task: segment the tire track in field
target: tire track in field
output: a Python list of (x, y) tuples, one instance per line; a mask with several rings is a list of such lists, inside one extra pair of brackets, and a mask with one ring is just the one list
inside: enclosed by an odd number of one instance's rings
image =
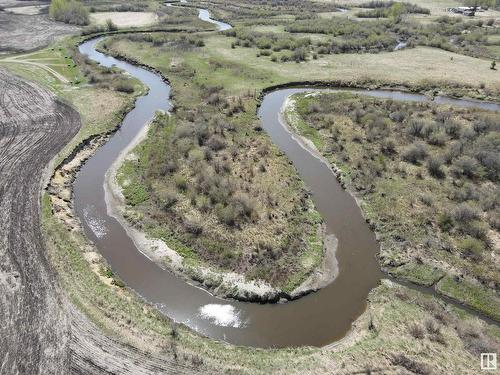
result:
[(40, 209), (39, 191), (46, 166), (60, 150), (78, 131), (80, 124), (78, 113), (58, 100), (49, 91), (15, 77), (0, 69), (0, 303), (0, 374), (25, 374), (56, 373), (69, 366), (69, 353), (68, 348), (70, 325), (63, 298), (57, 286), (56, 277), (48, 261), (43, 243), (39, 217)]

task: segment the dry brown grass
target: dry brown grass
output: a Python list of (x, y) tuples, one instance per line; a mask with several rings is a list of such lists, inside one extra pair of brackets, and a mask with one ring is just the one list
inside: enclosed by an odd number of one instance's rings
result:
[(105, 25), (109, 18), (117, 27), (135, 27), (148, 26), (154, 24), (158, 22), (158, 17), (155, 13), (151, 12), (100, 12), (96, 13), (92, 13), (90, 16), (91, 22), (98, 25)]

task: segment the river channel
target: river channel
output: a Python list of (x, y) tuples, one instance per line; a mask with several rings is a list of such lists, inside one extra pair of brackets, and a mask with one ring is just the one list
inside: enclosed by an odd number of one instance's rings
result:
[[(310, 190), (317, 208), (323, 217), (329, 233), (335, 235), (338, 240), (337, 258), (339, 265), (339, 274), (331, 284), (317, 292), (284, 304), (260, 304), (221, 299), (161, 268), (140, 252), (119, 222), (108, 214), (104, 188), (105, 174), (113, 163), (153, 117), (157, 110), (170, 111), (170, 87), (158, 74), (101, 53), (94, 48), (103, 37), (86, 41), (79, 47), (81, 52), (104, 66), (116, 66), (138, 79), (149, 88), (148, 93), (137, 99), (135, 108), (127, 114), (120, 129), (83, 166), (74, 184), (74, 196), (75, 210), (83, 225), (85, 232), (126, 285), (169, 317), (209, 337), (239, 345), (262, 347), (281, 347), (306, 345), (321, 346), (331, 343), (345, 336), (352, 324), (365, 310), (368, 293), (377, 285), (383, 276), (376, 258), (379, 246), (372, 231), (366, 223), (354, 198), (343, 189), (329, 166), (303, 146), (280, 121), (280, 112), (284, 102), (293, 93), (319, 90), (308, 88), (285, 89), (272, 92), (265, 96), (259, 110), (262, 126), (277, 146), (287, 155)], [(429, 101), (426, 96), (395, 91), (373, 90), (357, 90), (362, 94), (398, 100)], [(499, 110), (499, 105), (468, 100), (437, 98), (435, 102), (461, 106)], [(209, 18), (208, 11), (200, 10), (200, 17)], [(218, 29), (228, 29), (230, 25), (222, 24)]]

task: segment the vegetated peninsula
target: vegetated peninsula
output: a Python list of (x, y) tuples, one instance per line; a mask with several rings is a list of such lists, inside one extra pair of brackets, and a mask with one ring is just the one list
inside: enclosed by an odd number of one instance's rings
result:
[(315, 151), (324, 156), (337, 171), (344, 185), (359, 199), (364, 214), (376, 231), (381, 245), (380, 262), (392, 274), (422, 285), (436, 285), (439, 291), (478, 309), (498, 320), (500, 303), (494, 289), (499, 283), (499, 234), (500, 123), (500, 115), (491, 111), (453, 107), (449, 105), (373, 98), (353, 93), (322, 93), (317, 95), (297, 94), (290, 99), (286, 108), (286, 119), (292, 129), (312, 142)]
[[(158, 114), (152, 124), (147, 137), (126, 159), (116, 174), (127, 205), (124, 214), (129, 222), (152, 237), (160, 240), (182, 257), (182, 260), (170, 251), (147, 249), (162, 265), (182, 272), (220, 295), (244, 300), (271, 301), (295, 296), (293, 291), (319, 267), (324, 255), (324, 232), (321, 219), (308, 192), (293, 167), (262, 132), (249, 115), (245, 103), (253, 99), (250, 92), (244, 97), (225, 98), (222, 86), (203, 85), (196, 90), (186, 82), (184, 91), (174, 91), (174, 102), (178, 106), (172, 115)], [(182, 38), (176, 41), (176, 49), (197, 44)]]

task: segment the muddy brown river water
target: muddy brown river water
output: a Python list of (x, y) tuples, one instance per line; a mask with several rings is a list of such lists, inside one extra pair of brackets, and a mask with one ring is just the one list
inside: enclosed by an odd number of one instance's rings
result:
[[(153, 117), (157, 110), (170, 110), (170, 87), (159, 75), (96, 51), (95, 46), (102, 39), (93, 39), (82, 44), (79, 51), (105, 66), (117, 66), (143, 82), (149, 89), (148, 94), (137, 99), (136, 107), (127, 114), (119, 131), (84, 164), (74, 184), (74, 196), (75, 210), (83, 225), (86, 234), (95, 244), (117, 275), (140, 296), (157, 307), (162, 313), (208, 337), (239, 345), (262, 347), (281, 347), (306, 345), (321, 346), (331, 343), (345, 336), (352, 324), (365, 310), (367, 295), (383, 278), (376, 257), (379, 247), (372, 232), (366, 223), (354, 199), (341, 186), (329, 166), (302, 146), (280, 121), (280, 111), (286, 98), (294, 93), (319, 90), (304, 88), (277, 90), (266, 95), (259, 110), (262, 125), (273, 141), (290, 159), (310, 190), (317, 208), (323, 217), (329, 232), (338, 238), (337, 258), (339, 265), (339, 276), (327, 287), (294, 301), (283, 304), (255, 304), (221, 299), (159, 267), (140, 252), (117, 220), (108, 215), (104, 187), (105, 174), (119, 155)], [(393, 91), (359, 91), (362, 94), (399, 100), (429, 101), (426, 96)], [(495, 104), (444, 98), (437, 98), (436, 102), (498, 110), (499, 106)]]

